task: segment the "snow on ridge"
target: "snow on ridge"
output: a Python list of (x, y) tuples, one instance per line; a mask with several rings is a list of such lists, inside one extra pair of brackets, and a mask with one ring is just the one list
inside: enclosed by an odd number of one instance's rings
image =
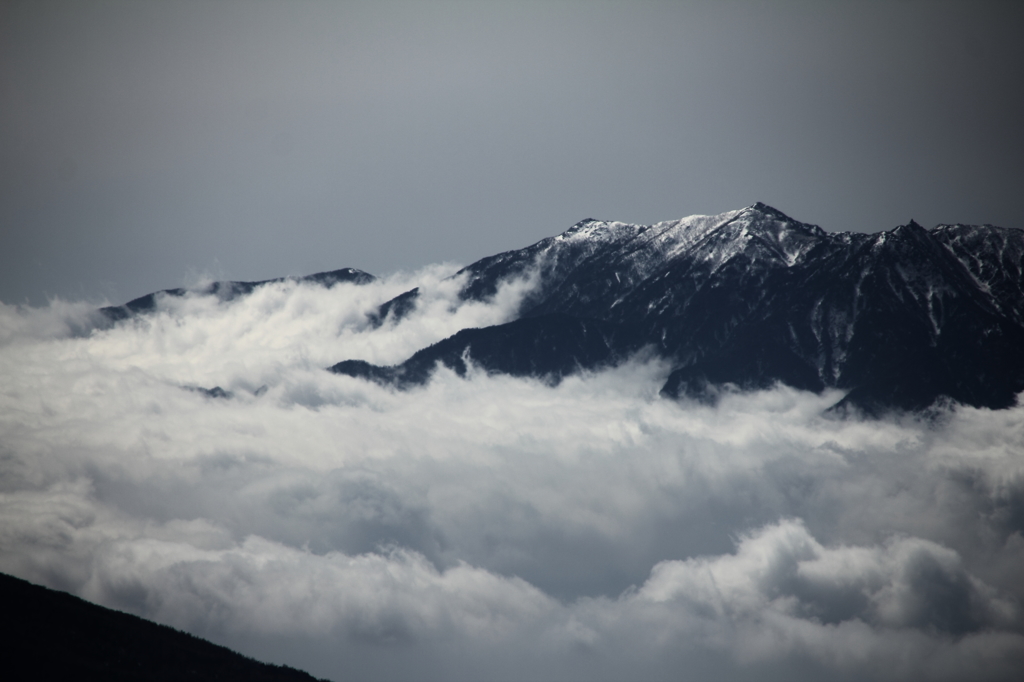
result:
[(555, 242), (576, 242), (583, 241), (601, 243), (609, 243), (621, 241), (629, 238), (647, 228), (644, 226), (614, 221), (585, 220), (578, 223), (568, 230), (554, 237)]
[[(650, 275), (660, 267), (688, 254), (711, 265), (714, 271), (741, 252), (754, 261), (792, 268), (802, 262), (823, 241), (835, 246), (849, 246), (863, 237), (873, 252), (892, 247), (894, 237), (899, 240), (910, 224), (868, 235), (826, 231), (816, 225), (802, 223), (767, 205), (757, 204), (713, 215), (698, 214), (648, 225), (590, 219), (581, 221), (565, 232), (553, 238), (546, 251), (560, 252), (562, 246), (583, 247), (584, 259), (599, 254), (615, 255), (619, 260), (618, 274), (631, 279)], [(938, 236), (945, 232), (941, 240), (946, 249), (953, 250), (948, 242), (964, 242), (986, 232), (985, 225), (937, 225), (929, 232)], [(965, 260), (964, 253), (956, 253), (959, 260)], [(986, 284), (983, 278), (975, 277), (979, 284)], [(632, 277), (624, 274), (631, 269)], [(997, 245), (1006, 249), (1006, 243)]]
[(665, 247), (663, 252), (666, 258), (673, 258), (691, 248), (703, 239), (733, 220), (747, 209), (740, 209), (715, 215), (694, 215), (675, 221), (656, 224), (653, 228), (666, 227), (662, 232), (666, 237), (662, 241)]
[(650, 225), (641, 225), (612, 221), (587, 220), (581, 221), (565, 232), (554, 238), (556, 242), (574, 242), (585, 241), (600, 244), (623, 244), (634, 241), (639, 242), (636, 246), (651, 255), (658, 254), (667, 260), (682, 254), (718, 230), (741, 219), (745, 228), (775, 225), (782, 227), (771, 230), (774, 240), (779, 241), (784, 260), (793, 262), (808, 249), (798, 246), (794, 249), (781, 243), (796, 241), (782, 238), (792, 230), (784, 228), (809, 227), (814, 236), (825, 236), (825, 232), (816, 226), (806, 226), (767, 206), (758, 203), (751, 206), (712, 215), (697, 214), (674, 220), (663, 221)]
[(688, 250), (747, 209), (741, 209), (715, 215), (694, 215), (675, 220), (663, 221), (649, 226), (612, 221), (587, 220), (581, 221), (565, 232), (553, 238), (543, 252), (548, 258), (569, 246), (582, 247), (586, 258), (609, 249), (615, 252), (618, 259), (617, 275), (634, 281), (649, 276), (654, 270)]

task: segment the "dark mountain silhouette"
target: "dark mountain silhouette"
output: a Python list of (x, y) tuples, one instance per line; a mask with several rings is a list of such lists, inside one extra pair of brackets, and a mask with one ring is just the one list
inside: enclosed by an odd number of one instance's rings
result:
[[(148, 294), (130, 301), (124, 305), (103, 307), (99, 310), (110, 320), (116, 322), (135, 315), (155, 311), (158, 298), (162, 296), (181, 297), (191, 291), (184, 288), (174, 288)], [(223, 301), (228, 301), (252, 293), (258, 286), (285, 281), (289, 278), (278, 278), (253, 282), (231, 281), (218, 281), (194, 292), (207, 295), (213, 294)], [(329, 288), (340, 282), (363, 284), (374, 281), (375, 277), (365, 272), (351, 268), (345, 268), (337, 270), (318, 273), (293, 279), (300, 282), (313, 283)]]
[[(874, 234), (825, 232), (762, 203), (716, 216), (697, 216), (646, 226), (587, 219), (563, 233), (524, 248), (484, 258), (459, 271), (462, 301), (486, 301), (509, 279), (531, 277), (536, 283), (509, 323), (463, 330), (390, 367), (375, 366), (356, 358), (341, 361), (329, 370), (403, 388), (424, 383), (439, 363), (464, 376), (469, 362), (485, 371), (537, 377), (556, 382), (570, 373), (614, 365), (645, 349), (670, 361), (673, 370), (661, 389), (664, 396), (713, 400), (724, 384), (744, 389), (766, 388), (778, 382), (815, 393), (831, 387), (848, 393), (837, 407), (854, 406), (874, 415), (891, 408), (922, 410), (941, 399), (990, 408), (1010, 407), (1024, 388), (1024, 231), (991, 226), (941, 225), (929, 231), (914, 222)], [(373, 325), (394, 324), (415, 310), (421, 293), (414, 288), (383, 304), (370, 316)], [(155, 310), (158, 296), (183, 296), (187, 291), (175, 288), (101, 310), (110, 322)], [(328, 286), (338, 282), (367, 283), (375, 278), (360, 270), (346, 269), (301, 278)], [(202, 290), (227, 302), (268, 282), (218, 282)], [(231, 397), (227, 391), (205, 388), (209, 397)]]
[(0, 623), (0, 640), (4, 645), (4, 680), (155, 681), (201, 680), (271, 682), (313, 682), (316, 678), (292, 668), (262, 663), (188, 634), (130, 615), (91, 604), (71, 595), (42, 587), (0, 573), (0, 602), (4, 606)]
[[(487, 371), (557, 379), (571, 372), (620, 362), (646, 346), (675, 365), (662, 390), (664, 395), (712, 399), (723, 383), (746, 389), (767, 387), (778, 382), (814, 392), (835, 387), (849, 392), (841, 405), (854, 405), (873, 414), (892, 408), (918, 410), (944, 398), (975, 406), (1007, 408), (1024, 388), (1024, 231), (990, 226), (943, 225), (928, 231), (914, 222), (877, 234), (828, 233), (761, 204), (717, 216), (699, 216), (648, 226), (584, 220), (562, 234), (525, 248), (482, 259), (456, 274), (465, 278), (462, 300), (486, 300), (505, 279), (534, 275), (539, 281), (511, 323), (464, 331), (422, 350), (395, 367), (378, 367), (356, 360), (340, 362), (330, 370), (404, 387), (425, 381), (438, 362), (464, 375), (467, 360)], [(411, 290), (382, 305), (374, 316), (376, 325), (398, 320), (415, 308), (419, 292)]]

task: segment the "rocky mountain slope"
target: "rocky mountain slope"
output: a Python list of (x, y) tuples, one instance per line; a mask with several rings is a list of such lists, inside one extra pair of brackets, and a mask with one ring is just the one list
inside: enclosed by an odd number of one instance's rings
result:
[[(888, 408), (921, 409), (944, 397), (975, 406), (1008, 407), (1024, 387), (1024, 231), (986, 226), (943, 225), (929, 231), (913, 222), (876, 234), (828, 233), (759, 203), (741, 210), (644, 226), (586, 219), (562, 234), (522, 249), (484, 258), (456, 274), (466, 278), (461, 294), (464, 300), (487, 299), (507, 278), (533, 275), (539, 281), (511, 323), (480, 329), (469, 329), (422, 350), (394, 367), (377, 367), (355, 359), (338, 363), (331, 370), (403, 386), (424, 382), (438, 362), (464, 374), (468, 361), (486, 370), (559, 379), (569, 373), (619, 362), (646, 347), (671, 361), (674, 369), (661, 391), (666, 395), (712, 399), (719, 387), (760, 388), (779, 382), (810, 391), (837, 388), (848, 392), (844, 402), (875, 413)], [(414, 308), (418, 292), (414, 289), (383, 305), (377, 313), (377, 324), (396, 320)]]

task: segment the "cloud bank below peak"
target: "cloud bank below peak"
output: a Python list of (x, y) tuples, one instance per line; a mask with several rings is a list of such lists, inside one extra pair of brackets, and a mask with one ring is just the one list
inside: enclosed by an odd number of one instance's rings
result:
[[(208, 637), (246, 652), (336, 679), (675, 678), (683, 666), (698, 678), (766, 679), (1012, 679), (1024, 659), (1021, 564), (1024, 559), (1024, 411), (951, 407), (927, 420), (896, 414), (875, 421), (824, 413), (842, 394), (801, 392), (784, 386), (723, 394), (716, 406), (661, 398), (656, 392), (670, 367), (644, 355), (610, 368), (568, 376), (556, 385), (473, 369), (463, 378), (441, 367), (421, 388), (397, 391), (322, 369), (345, 354), (387, 364), (465, 327), (500, 323), (512, 315), (530, 283), (520, 280), (490, 300), (462, 302), (448, 265), (358, 286), (277, 282), (231, 302), (200, 295), (161, 299), (155, 314), (86, 332), (87, 308), (60, 302), (43, 309), (0, 308), (0, 569)], [(375, 326), (369, 316), (380, 304), (414, 285), (425, 292), (413, 314)], [(234, 397), (214, 398), (182, 387), (217, 385)]]

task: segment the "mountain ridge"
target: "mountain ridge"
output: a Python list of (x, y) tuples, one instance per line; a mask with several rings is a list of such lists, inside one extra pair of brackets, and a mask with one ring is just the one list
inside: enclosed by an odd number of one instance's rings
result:
[[(574, 334), (567, 318), (601, 324), (610, 351), (592, 366), (593, 351), (561, 345), (560, 370), (549, 376), (557, 381), (567, 367), (595, 368), (619, 361), (649, 345), (675, 365), (661, 392), (668, 396), (713, 399), (717, 385), (732, 384), (742, 389), (765, 388), (778, 381), (812, 392), (836, 387), (848, 392), (842, 404), (877, 414), (891, 408), (919, 410), (944, 397), (975, 406), (1009, 407), (1024, 388), (1024, 366), (1016, 349), (1024, 348), (1024, 298), (1020, 275), (1024, 268), (1024, 231), (982, 226), (940, 226), (928, 231), (913, 221), (875, 234), (827, 232), (760, 203), (715, 216), (697, 216), (645, 226), (589, 219), (531, 246), (482, 259), (457, 272), (467, 280), (460, 294), (463, 300), (484, 300), (495, 293), (500, 282), (536, 269), (540, 282), (524, 299), (514, 321), (491, 328), (494, 336), (517, 337), (521, 320), (545, 316), (547, 337), (568, 339)], [(485, 331), (453, 336), (387, 371), (340, 363), (332, 371), (408, 386), (413, 376), (425, 379), (422, 364), (428, 356), (462, 374), (466, 358), (488, 371), (535, 375), (535, 371), (511, 370), (494, 348)], [(382, 305), (376, 322), (397, 321), (415, 307), (415, 289)], [(523, 353), (525, 349), (506, 347), (505, 352)]]
[[(588, 219), (531, 245), (485, 257), (459, 270), (448, 279), (461, 280), (458, 301), (489, 301), (505, 281), (528, 278), (532, 283), (509, 322), (461, 331), (424, 348), (392, 367), (374, 366), (358, 358), (343, 359), (328, 370), (403, 388), (427, 381), (438, 363), (464, 375), (470, 362), (485, 371), (558, 380), (574, 371), (598, 369), (624, 361), (645, 349), (665, 359), (672, 369), (660, 392), (667, 397), (713, 400), (723, 385), (759, 390), (779, 382), (804, 390), (842, 389), (847, 395), (837, 407), (853, 407), (876, 415), (890, 409), (921, 410), (942, 399), (990, 409), (1010, 407), (1024, 388), (1024, 232), (986, 225), (943, 224), (927, 230), (914, 221), (875, 233), (829, 232), (760, 203), (712, 216), (698, 215), (647, 225)], [(413, 288), (385, 302), (368, 315), (372, 326), (396, 324), (417, 308), (421, 292)], [(113, 321), (154, 309), (158, 293), (102, 310)], [(348, 268), (302, 278), (329, 286), (338, 281), (368, 283), (374, 276)], [(268, 282), (216, 283), (203, 290), (227, 301)], [(164, 295), (182, 296), (185, 290), (168, 290)]]
[(99, 310), (109, 320), (115, 322), (137, 315), (154, 311), (157, 306), (157, 300), (159, 296), (182, 297), (189, 293), (196, 293), (206, 295), (215, 295), (222, 301), (231, 301), (238, 297), (250, 294), (258, 287), (268, 284), (292, 281), (318, 284), (328, 289), (338, 283), (346, 282), (360, 284), (371, 282), (376, 279), (373, 275), (353, 268), (342, 268), (337, 270), (321, 272), (299, 277), (285, 277), (256, 281), (216, 281), (198, 289), (191, 290), (181, 287), (158, 291), (134, 299), (120, 306), (106, 306)]

